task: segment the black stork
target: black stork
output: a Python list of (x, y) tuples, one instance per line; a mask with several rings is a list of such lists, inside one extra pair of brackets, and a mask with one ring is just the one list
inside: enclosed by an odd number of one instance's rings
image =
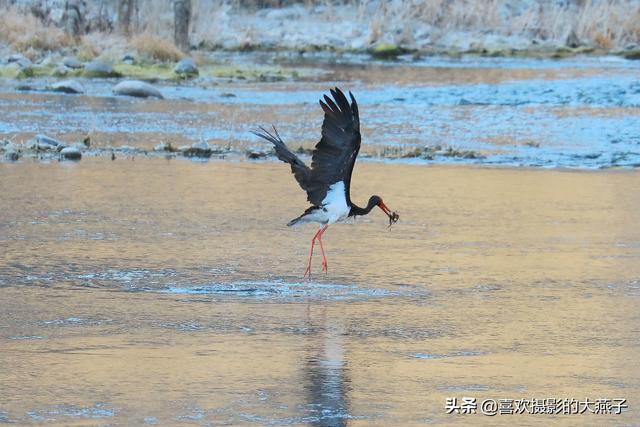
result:
[(315, 242), (319, 243), (323, 259), (322, 263), (323, 271), (327, 273), (327, 262), (322, 243), (322, 236), (330, 224), (343, 221), (350, 217), (366, 215), (377, 205), (388, 217), (390, 226), (399, 219), (398, 214), (390, 210), (378, 195), (371, 196), (365, 208), (355, 205), (350, 198), (350, 185), (353, 168), (361, 145), (361, 140), (358, 105), (353, 95), (350, 91), (351, 104), (341, 90), (337, 87), (330, 90), (333, 99), (324, 94), (324, 100), (319, 101), (324, 113), (324, 120), (322, 126), (322, 138), (316, 145), (312, 153), (311, 168), (288, 149), (274, 126), (272, 133), (260, 126), (261, 132), (252, 133), (274, 144), (277, 158), (289, 164), (293, 174), (301, 187), (306, 191), (308, 200), (312, 205), (304, 213), (287, 224), (289, 226), (311, 222), (319, 222), (321, 226), (312, 239), (308, 265), (304, 275), (311, 277), (311, 264)]

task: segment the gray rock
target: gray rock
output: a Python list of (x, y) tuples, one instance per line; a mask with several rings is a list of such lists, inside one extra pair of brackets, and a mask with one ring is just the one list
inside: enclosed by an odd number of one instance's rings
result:
[(254, 150), (250, 150), (246, 152), (246, 155), (248, 158), (253, 160), (265, 158), (267, 157), (267, 153), (260, 151)]
[(27, 84), (20, 84), (16, 86), (16, 90), (19, 91), (36, 91), (37, 89), (35, 86)]
[(84, 88), (78, 81), (74, 80), (66, 80), (62, 81), (56, 82), (49, 86), (49, 89), (56, 92), (61, 92), (71, 94), (81, 94), (85, 92)]
[(22, 54), (12, 54), (14, 55), (10, 55), (7, 59), (7, 63), (10, 64), (15, 64), (19, 66), (21, 68), (27, 68), (32, 66), (32, 62)]
[(80, 160), (82, 156), (81, 152), (78, 148), (74, 146), (70, 146), (65, 148), (60, 151), (60, 153), (64, 159), (71, 160)]
[(576, 33), (573, 29), (568, 35), (566, 41), (565, 40), (565, 45), (571, 48), (576, 48), (580, 46), (581, 46), (581, 42)]
[(84, 64), (74, 57), (65, 57), (63, 60), (63, 65), (71, 69), (80, 69), (84, 67)]
[(206, 142), (199, 142), (191, 145), (187, 150), (183, 151), (183, 155), (187, 157), (197, 157), (206, 158), (210, 157), (213, 151), (210, 145)]
[(55, 139), (42, 134), (38, 134), (32, 139), (26, 142), (25, 145), (26, 148), (31, 150), (46, 151), (53, 150), (57, 150), (61, 143), (61, 142)]
[(190, 58), (184, 58), (176, 64), (174, 68), (174, 72), (179, 75), (187, 77), (199, 75), (199, 71), (197, 66), (194, 61)]
[(122, 62), (126, 64), (132, 65), (136, 64), (137, 60), (135, 55), (131, 53), (128, 53), (124, 55), (122, 59)]
[(35, 136), (36, 141), (40, 144), (46, 144), (54, 146), (57, 146), (61, 144), (61, 142), (57, 140), (56, 139), (42, 134), (39, 134)]
[(83, 75), (87, 77), (109, 78), (112, 77), (121, 77), (120, 73), (116, 72), (111, 65), (98, 60), (95, 60), (90, 62), (85, 65)]
[(142, 81), (134, 80), (127, 80), (119, 83), (112, 89), (113, 93), (117, 95), (121, 95), (146, 98), (149, 97), (154, 97), (162, 99), (163, 97), (160, 91), (156, 88), (150, 84)]
[(4, 159), (8, 161), (16, 161), (20, 158), (20, 154), (18, 152), (11, 150), (10, 151), (6, 151), (4, 155)]

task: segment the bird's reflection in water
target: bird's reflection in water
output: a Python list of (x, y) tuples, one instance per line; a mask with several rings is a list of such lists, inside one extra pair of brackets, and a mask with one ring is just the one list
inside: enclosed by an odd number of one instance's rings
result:
[(316, 319), (309, 318), (309, 323), (320, 322), (321, 325), (310, 325), (314, 329), (319, 329), (320, 332), (309, 336), (309, 355), (304, 367), (305, 386), (311, 425), (315, 426), (330, 427), (346, 426), (349, 415), (347, 396), (349, 381), (347, 374), (345, 355), (343, 344), (344, 335), (339, 319), (327, 319), (326, 312), (322, 308), (322, 314)]

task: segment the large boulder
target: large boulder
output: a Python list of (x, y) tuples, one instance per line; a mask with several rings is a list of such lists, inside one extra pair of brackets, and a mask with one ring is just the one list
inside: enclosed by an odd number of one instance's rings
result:
[(114, 94), (121, 95), (146, 98), (151, 97), (162, 99), (164, 97), (159, 90), (149, 83), (137, 80), (126, 80), (117, 84), (112, 90)]
[(65, 80), (63, 81), (55, 82), (48, 87), (51, 91), (60, 92), (71, 94), (81, 94), (85, 92), (84, 88), (78, 81), (74, 80)]
[(120, 77), (121, 75), (116, 71), (115, 71), (111, 65), (98, 60), (95, 60), (90, 62), (85, 65), (83, 75), (86, 77), (108, 78), (115, 77)]
[(175, 65), (174, 70), (175, 73), (182, 77), (191, 77), (199, 75), (199, 71), (197, 66), (194, 61), (190, 58), (184, 58)]

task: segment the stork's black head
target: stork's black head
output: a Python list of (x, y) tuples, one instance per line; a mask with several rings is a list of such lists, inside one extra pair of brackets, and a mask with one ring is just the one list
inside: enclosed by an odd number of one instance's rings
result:
[(396, 212), (392, 212), (385, 204), (380, 196), (374, 195), (369, 199), (368, 206), (369, 210), (373, 208), (374, 206), (378, 206), (389, 218), (389, 223), (390, 227), (393, 223), (398, 222), (399, 216)]

